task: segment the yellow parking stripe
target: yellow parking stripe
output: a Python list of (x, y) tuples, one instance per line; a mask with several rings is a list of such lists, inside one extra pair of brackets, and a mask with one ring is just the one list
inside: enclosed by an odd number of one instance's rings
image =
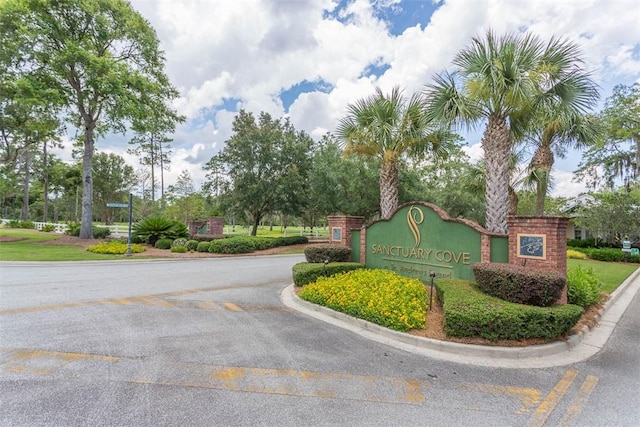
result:
[(563, 377), (548, 394), (535, 411), (532, 421), (530, 422), (529, 427), (540, 427), (544, 425), (549, 416), (564, 396), (573, 383), (578, 374), (578, 371), (572, 370), (568, 370)]
[(559, 424), (561, 426), (567, 426), (571, 425), (574, 417), (582, 411), (582, 409), (593, 391), (598, 381), (598, 377), (588, 375), (580, 388), (577, 396), (572, 401)]

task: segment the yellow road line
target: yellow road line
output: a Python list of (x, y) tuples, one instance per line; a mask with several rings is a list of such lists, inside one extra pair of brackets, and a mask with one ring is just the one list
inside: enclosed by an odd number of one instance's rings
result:
[(584, 405), (586, 403), (594, 389), (598, 381), (598, 377), (590, 375), (588, 375), (580, 388), (577, 396), (572, 401), (560, 422), (559, 426), (569, 426), (573, 420), (574, 417), (581, 412)]
[[(509, 397), (509, 407), (513, 403), (527, 409), (540, 400), (540, 390), (486, 384), (434, 382), (411, 378), (328, 372), (317, 372), (301, 370), (214, 366), (195, 363), (169, 362), (152, 377), (138, 377), (133, 373), (139, 371), (139, 361), (135, 359), (80, 353), (27, 349), (10, 349), (0, 348), (0, 371), (45, 376), (63, 375), (90, 376), (97, 370), (108, 369), (112, 380), (139, 384), (166, 385), (181, 387), (195, 387), (229, 391), (320, 398), (341, 399), (374, 402), (420, 405), (431, 401), (429, 393), (438, 398), (442, 392), (458, 395), (462, 393), (471, 398), (470, 402), (475, 403), (473, 396), (480, 398), (487, 394)], [(67, 372), (57, 374), (63, 367)], [(480, 399), (488, 404), (491, 400)]]
[(547, 419), (564, 396), (573, 383), (578, 374), (578, 371), (568, 369), (563, 377), (548, 394), (535, 411), (533, 418), (528, 427), (540, 427), (544, 425)]
[(244, 310), (235, 304), (230, 302), (225, 302), (224, 305), (225, 308), (231, 311), (242, 311)]

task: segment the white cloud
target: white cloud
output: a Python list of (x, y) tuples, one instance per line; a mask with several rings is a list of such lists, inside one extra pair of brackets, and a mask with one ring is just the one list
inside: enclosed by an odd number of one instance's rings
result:
[[(195, 178), (208, 158), (220, 149), (230, 136), (234, 113), (222, 109), (224, 99), (239, 99), (241, 107), (256, 114), (264, 110), (276, 118), (286, 114), (277, 94), (301, 82), (324, 80), (331, 89), (301, 94), (292, 104), (288, 113), (294, 125), (316, 137), (334, 129), (349, 103), (371, 94), (377, 85), (387, 91), (397, 84), (410, 92), (421, 90), (433, 74), (449, 67), (453, 56), (476, 35), (482, 35), (489, 27), (498, 33), (530, 30), (546, 40), (553, 35), (566, 37), (580, 44), (585, 54), (585, 68), (593, 72), (605, 98), (616, 83), (630, 83), (640, 80), (640, 32), (636, 0), (537, 0), (523, 1), (501, 0), (450, 0), (441, 2), (429, 21), (409, 27), (396, 36), (389, 33), (389, 23), (381, 19), (377, 13), (380, 8), (393, 7), (395, 12), (406, 4), (398, 0), (379, 1), (355, 0), (344, 3), (333, 0), (234, 0), (132, 0), (133, 7), (140, 11), (156, 29), (167, 59), (167, 73), (182, 95), (174, 106), (191, 121), (180, 128), (174, 137), (175, 157), (171, 173), (177, 175), (184, 168), (190, 168)], [(383, 65), (388, 69), (381, 75), (362, 75), (369, 67)], [(480, 152), (475, 136), (467, 150), (472, 157)], [(574, 186), (562, 184), (555, 191), (573, 191)], [(579, 153), (572, 153), (574, 165), (578, 163)], [(567, 182), (562, 175), (558, 182)], [(196, 143), (200, 149), (192, 151)]]

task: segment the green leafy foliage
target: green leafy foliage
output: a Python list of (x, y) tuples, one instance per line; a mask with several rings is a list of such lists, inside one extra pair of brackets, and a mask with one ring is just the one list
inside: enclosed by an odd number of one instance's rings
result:
[(33, 229), (35, 228), (35, 224), (31, 221), (12, 220), (7, 223), (7, 227), (12, 228)]
[(183, 246), (172, 246), (170, 249), (171, 252), (176, 253), (185, 253), (187, 252), (187, 248)]
[(199, 252), (209, 252), (210, 242), (208, 241), (202, 241), (197, 244), (196, 251)]
[(139, 222), (133, 225), (133, 235), (141, 238), (148, 243), (155, 246), (156, 241), (161, 238), (167, 238), (173, 240), (180, 238), (189, 238), (189, 233), (186, 225), (179, 221), (172, 220), (158, 216), (155, 216), (146, 218)]
[[(124, 254), (127, 252), (128, 244), (115, 240), (112, 241), (104, 242), (96, 245), (92, 245), (87, 248), (87, 251), (95, 253), (106, 254)], [(142, 245), (136, 244), (131, 244), (131, 253), (141, 253), (145, 251), (145, 249)]]
[(154, 247), (158, 249), (171, 249), (172, 245), (172, 239), (166, 238), (160, 238), (155, 242)]
[(191, 251), (195, 251), (196, 250), (199, 243), (197, 240), (190, 239), (187, 243), (187, 250)]
[(47, 224), (43, 226), (41, 230), (43, 232), (51, 232), (55, 231), (55, 226), (51, 224)]
[(299, 295), (301, 299), (317, 304), (399, 331), (424, 328), (426, 324), (426, 289), (422, 282), (417, 279), (404, 277), (387, 270), (378, 270), (359, 269), (330, 277), (321, 277), (315, 282), (304, 287)]
[(567, 276), (568, 300), (569, 304), (574, 304), (586, 308), (594, 304), (600, 300), (601, 296), (601, 284), (591, 268), (582, 269), (579, 265), (577, 267), (568, 271)]
[(186, 250), (189, 241), (185, 238), (176, 238), (171, 244), (171, 248), (178, 247), (184, 247)]
[(621, 262), (640, 263), (640, 255), (633, 255), (624, 252), (620, 249), (612, 248), (581, 248), (580, 251), (584, 253), (591, 259), (600, 261), (611, 262)]
[[(92, 234), (94, 238), (99, 239), (103, 239), (109, 236), (111, 232), (109, 228), (104, 227), (92, 226)], [(65, 233), (72, 236), (79, 237), (81, 229), (80, 223), (76, 222), (69, 222), (67, 225), (67, 229)]]
[(479, 336), (493, 341), (501, 339), (512, 340), (519, 340), (531, 338), (555, 339), (568, 333), (580, 318), (583, 312), (582, 307), (570, 304), (547, 307), (531, 306), (513, 303), (488, 295), (483, 292), (471, 282), (449, 279), (436, 280), (438, 296), (443, 305), (445, 333), (449, 336), (456, 337), (468, 337)]
[(239, 254), (252, 252), (256, 250), (254, 239), (242, 236), (235, 236), (230, 238), (213, 240), (210, 244), (209, 248), (209, 252), (213, 253), (230, 254)]
[(478, 263), (471, 266), (479, 288), (488, 294), (511, 302), (538, 306), (543, 307), (549, 306), (559, 299), (566, 284), (565, 280), (559, 273), (521, 267), (509, 264), (495, 263)]
[(364, 265), (359, 263), (343, 262), (333, 262), (326, 265), (323, 263), (315, 263), (304, 262), (296, 264), (292, 268), (293, 278), (295, 286), (304, 286), (315, 281), (320, 277), (332, 276), (341, 273), (358, 269), (364, 268)]
[(331, 245), (313, 245), (305, 248), (304, 252), (307, 262), (312, 263), (322, 263), (326, 261), (331, 262), (345, 262), (350, 260), (351, 249), (345, 246)]

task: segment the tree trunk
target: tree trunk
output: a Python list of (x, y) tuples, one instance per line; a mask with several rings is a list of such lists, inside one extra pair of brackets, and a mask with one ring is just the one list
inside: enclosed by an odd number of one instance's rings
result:
[(640, 179), (640, 135), (634, 135), (634, 137), (633, 138), (636, 144), (636, 166), (634, 179)]
[(531, 163), (534, 172), (536, 183), (536, 215), (540, 216), (544, 215), (544, 206), (550, 180), (550, 174), (554, 161), (554, 157), (549, 144), (540, 143), (540, 145), (534, 154)]
[(93, 202), (92, 198), (93, 194), (92, 165), (94, 150), (94, 142), (93, 138), (94, 124), (89, 124), (85, 126), (83, 161), (82, 172), (83, 187), (81, 225), (79, 238), (84, 239), (93, 239), (92, 228), (92, 206)]
[(379, 182), (380, 190), (380, 197), (381, 219), (389, 219), (398, 206), (398, 169), (397, 160), (394, 158), (386, 158), (386, 155), (382, 162)]
[(25, 143), (24, 158), (24, 171), (23, 194), (23, 200), (20, 219), (23, 221), (27, 221), (29, 217), (29, 195), (30, 173), (30, 153), (28, 141)]
[(155, 169), (155, 158), (154, 154), (155, 152), (155, 148), (153, 136), (152, 132), (150, 138), (151, 171), (151, 198), (152, 202), (155, 202), (155, 173), (154, 175)]
[(509, 206), (508, 215), (514, 216), (517, 215), (517, 214), (519, 199), (517, 194), (511, 185), (509, 185), (508, 190)]
[(43, 178), (43, 222), (47, 222), (48, 218), (48, 205), (49, 201), (48, 194), (48, 166), (47, 143), (46, 139), (43, 144), (43, 164), (44, 162), (43, 171), (44, 169)]
[(256, 236), (257, 234), (257, 230), (261, 217), (260, 219), (260, 215), (256, 214), (254, 214), (253, 219), (253, 223), (251, 232), (251, 236)]
[(509, 208), (508, 189), (511, 176), (510, 165), (510, 154), (513, 143), (513, 139), (505, 118), (491, 114), (482, 139), (482, 146), (484, 151), (486, 180), (485, 194), (486, 202), (486, 227), (490, 232), (506, 234), (508, 230), (506, 219)]

